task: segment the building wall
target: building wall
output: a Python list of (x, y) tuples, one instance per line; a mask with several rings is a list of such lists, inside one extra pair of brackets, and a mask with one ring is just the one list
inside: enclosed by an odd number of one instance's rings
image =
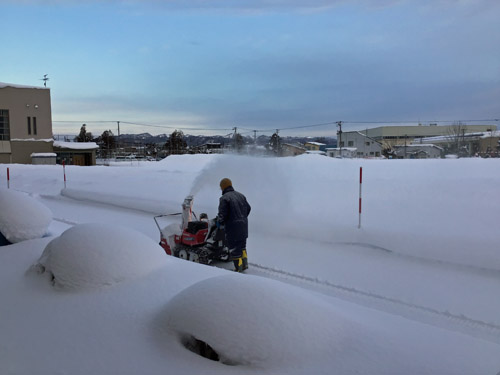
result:
[(31, 153), (36, 152), (52, 152), (52, 143), (47, 141), (53, 138), (52, 130), (51, 109), (50, 89), (30, 87), (23, 88), (17, 87), (4, 86), (0, 88), (0, 110), (7, 110), (9, 119), (9, 134), (6, 139), (0, 140), (0, 162), (25, 163), (31, 164)]
[[(28, 138), (41, 139), (51, 139), (53, 136), (52, 132), (51, 109), (50, 89), (40, 88), (24, 88), (4, 87), (0, 89), (0, 109), (5, 109), (9, 110), (10, 135), (10, 139), (24, 139)], [(37, 134), (34, 134), (33, 127), (33, 118), (36, 118)], [(31, 117), (31, 134), (28, 133), (28, 117)]]
[(366, 157), (377, 157), (381, 156), (382, 148), (381, 144), (359, 132), (343, 132), (341, 137), (342, 147), (351, 148), (357, 148), (356, 156), (361, 158)]
[(11, 158), (11, 154), (9, 153), (0, 153), (0, 164), (10, 164), (12, 163)]
[(29, 141), (15, 140), (11, 141), (12, 153), (12, 158), (11, 163), (28, 164), (32, 163), (31, 153), (53, 153), (53, 146), (52, 142), (43, 140), (37, 141)]
[(96, 165), (96, 150), (82, 150), (66, 149), (55, 147), (54, 151), (57, 155), (56, 163), (61, 164), (64, 162), (66, 165), (70, 165), (91, 166)]

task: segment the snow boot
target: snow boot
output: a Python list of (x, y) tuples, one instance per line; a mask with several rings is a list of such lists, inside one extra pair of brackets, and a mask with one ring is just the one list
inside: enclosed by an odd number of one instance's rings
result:
[(243, 271), (247, 269), (248, 269), (248, 261), (246, 249), (243, 249), (242, 252), (242, 261)]
[(233, 258), (233, 263), (235, 267), (234, 271), (237, 272), (242, 272), (243, 270), (243, 261), (241, 257), (240, 258), (234, 259)]

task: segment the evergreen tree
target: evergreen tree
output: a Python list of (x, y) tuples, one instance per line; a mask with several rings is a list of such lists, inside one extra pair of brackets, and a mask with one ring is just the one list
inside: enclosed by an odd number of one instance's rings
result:
[(272, 135), (270, 140), (269, 145), (272, 151), (276, 156), (280, 156), (281, 154), (281, 140), (277, 132)]
[(83, 124), (80, 130), (80, 131), (79, 135), (74, 138), (74, 141), (77, 142), (92, 142), (93, 140), (92, 133), (86, 131), (86, 124)]

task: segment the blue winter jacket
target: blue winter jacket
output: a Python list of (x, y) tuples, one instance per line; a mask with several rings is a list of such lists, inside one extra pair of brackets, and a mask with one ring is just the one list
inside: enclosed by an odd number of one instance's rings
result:
[(234, 190), (233, 186), (229, 186), (223, 191), (219, 201), (218, 218), (219, 222), (225, 225), (226, 236), (230, 249), (234, 245), (245, 241), (248, 236), (248, 220), (247, 218), (251, 210), (251, 207), (248, 203), (244, 195)]

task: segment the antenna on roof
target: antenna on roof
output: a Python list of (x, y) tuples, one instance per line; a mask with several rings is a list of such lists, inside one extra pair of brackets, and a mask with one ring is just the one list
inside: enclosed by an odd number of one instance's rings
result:
[(49, 79), (47, 76), (48, 76), (48, 74), (44, 74), (44, 77), (45, 78), (39, 79), (44, 81), (44, 87), (46, 87), (46, 84)]

